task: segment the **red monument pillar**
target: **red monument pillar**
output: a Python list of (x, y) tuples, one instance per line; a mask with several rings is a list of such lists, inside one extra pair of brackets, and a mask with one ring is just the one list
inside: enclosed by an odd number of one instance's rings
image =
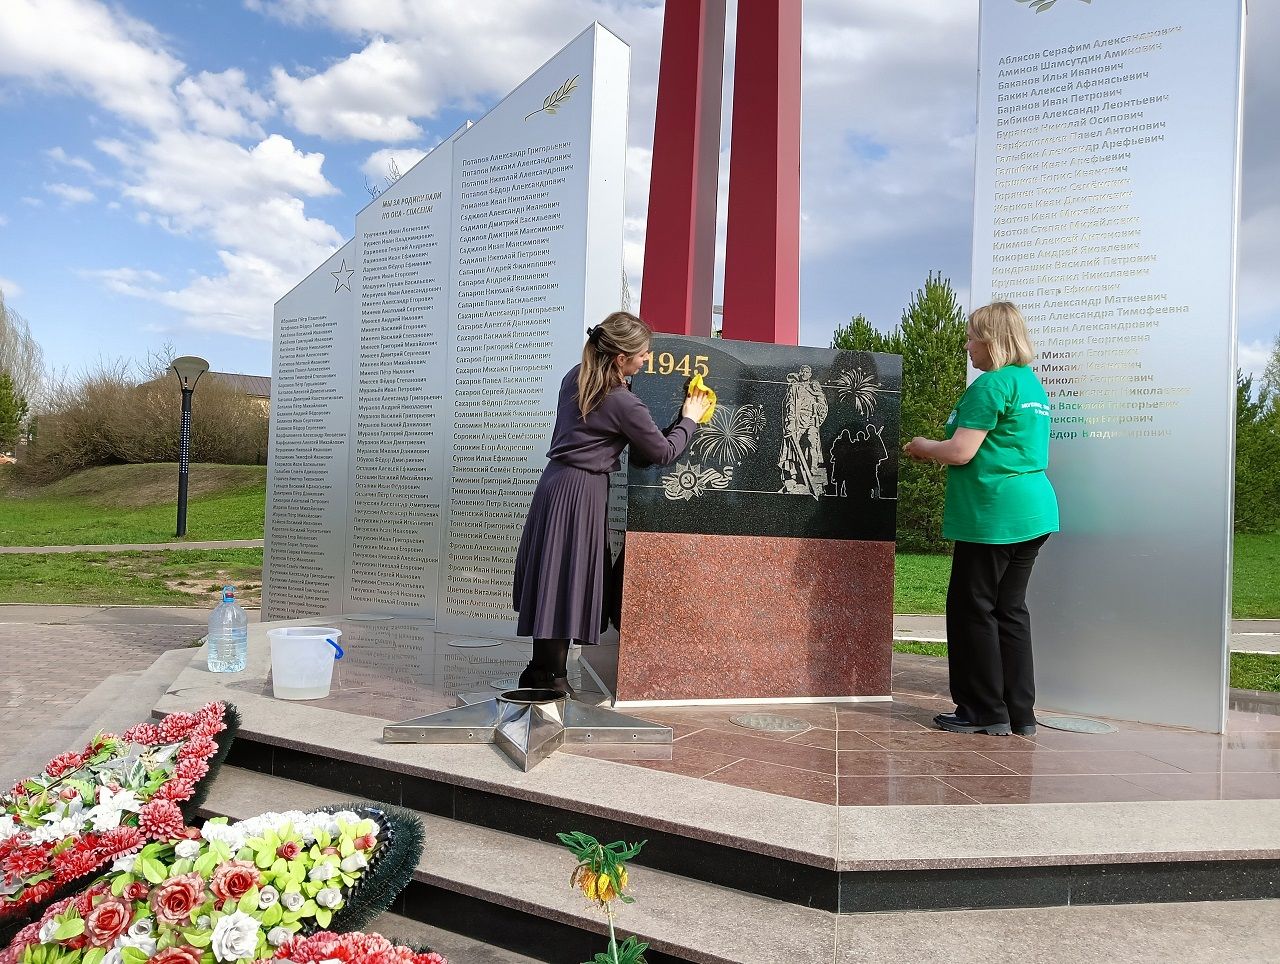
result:
[(802, 4), (799, 0), (739, 0), (732, 123), (724, 295), (724, 338), (798, 345), (799, 327), (800, 136), (801, 124), (801, 38)]
[(642, 285), (642, 315), (655, 330), (675, 334), (709, 336), (711, 332), (722, 87), (726, 0), (668, 0), (665, 8)]

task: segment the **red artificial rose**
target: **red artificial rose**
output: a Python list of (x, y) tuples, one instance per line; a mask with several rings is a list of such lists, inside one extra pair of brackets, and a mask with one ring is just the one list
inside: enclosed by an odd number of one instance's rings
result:
[(132, 908), (130, 903), (116, 898), (108, 898), (96, 906), (85, 919), (85, 928), (84, 933), (90, 946), (105, 948), (112, 945), (131, 923)]
[(186, 922), (194, 908), (203, 902), (204, 880), (200, 875), (192, 873), (178, 876), (167, 881), (152, 891), (150, 897), (150, 904), (160, 921), (171, 924), (181, 924)]
[(290, 861), (298, 857), (301, 852), (301, 846), (295, 841), (287, 841), (279, 846), (276, 851), (277, 857)]
[(184, 945), (176, 945), (161, 951), (151, 958), (149, 964), (200, 964), (202, 953), (199, 949)]
[(140, 880), (135, 880), (126, 886), (122, 893), (122, 897), (129, 901), (136, 901), (145, 900), (149, 893), (149, 889), (146, 883)]
[(339, 849), (335, 847), (326, 847), (320, 852), (324, 855), (339, 855), (340, 853)]
[(68, 786), (59, 791), (59, 798), (65, 801), (70, 801), (79, 797), (79, 792), (76, 788)]
[(251, 861), (233, 860), (219, 865), (214, 872), (209, 885), (211, 891), (219, 901), (237, 900), (253, 887), (260, 883), (260, 875), (255, 865)]
[(376, 845), (376, 837), (370, 833), (357, 838), (353, 841), (353, 845), (357, 850), (364, 851), (372, 850)]

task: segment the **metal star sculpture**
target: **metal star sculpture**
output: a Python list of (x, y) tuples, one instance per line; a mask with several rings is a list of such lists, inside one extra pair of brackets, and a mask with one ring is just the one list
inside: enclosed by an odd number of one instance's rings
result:
[(557, 691), (541, 689), (515, 689), (488, 699), (464, 703), (458, 707), (384, 727), (384, 742), (443, 744), (491, 743), (496, 745), (526, 773), (563, 744), (672, 744), (673, 734), (671, 728), (567, 698)]

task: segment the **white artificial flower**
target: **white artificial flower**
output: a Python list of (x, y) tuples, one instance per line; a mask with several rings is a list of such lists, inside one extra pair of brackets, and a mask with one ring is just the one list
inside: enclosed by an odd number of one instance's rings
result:
[(69, 836), (77, 835), (82, 827), (82, 821), (77, 818), (65, 818), (36, 829), (32, 830), (29, 835), (30, 842), (34, 844), (42, 844), (60, 840)]
[(99, 832), (116, 828), (120, 826), (124, 811), (111, 806), (98, 805), (88, 811), (85, 816), (91, 823), (94, 830)]
[(137, 857), (137, 854), (129, 854), (116, 859), (111, 868), (111, 873), (131, 873), (134, 869)]
[(21, 832), (23, 828), (18, 824), (6, 818), (0, 820), (0, 843)]
[(211, 919), (210, 915), (200, 915), (196, 921), (196, 926), (201, 930), (206, 930), (210, 928), (211, 924)]
[(281, 897), (281, 902), (285, 909), (290, 912), (295, 912), (299, 910), (305, 902), (304, 896), (299, 892), (285, 892)]
[(219, 920), (213, 930), (210, 947), (217, 960), (226, 962), (254, 956), (260, 929), (260, 923), (250, 915), (240, 911), (236, 911)]
[(267, 935), (267, 940), (270, 945), (277, 948), (291, 938), (292, 933), (288, 928), (281, 926), (276, 926), (269, 931)]
[(193, 859), (199, 856), (201, 851), (201, 845), (198, 841), (190, 839), (184, 839), (177, 844), (175, 848), (175, 855), (180, 859)]
[(366, 868), (369, 864), (363, 853), (357, 851), (341, 861), (340, 866), (341, 870), (349, 873)]
[(357, 824), (361, 818), (355, 812), (347, 810), (342, 810), (333, 814), (332, 817), (335, 821), (340, 821), (352, 824)]
[(157, 942), (154, 937), (146, 936), (135, 937), (127, 932), (115, 941), (115, 948), (133, 947), (141, 951), (149, 958), (156, 952)]
[(58, 926), (58, 922), (51, 918), (41, 925), (38, 936), (40, 944), (47, 944), (52, 941), (54, 933)]
[(201, 830), (201, 834), (204, 839), (212, 843), (223, 843), (234, 853), (243, 847), (246, 837), (239, 827), (220, 824), (206, 823)]
[(154, 920), (150, 917), (143, 917), (135, 921), (128, 929), (128, 936), (132, 938), (141, 938), (150, 937), (154, 932)]
[(143, 805), (143, 801), (131, 789), (123, 788), (114, 792), (108, 787), (104, 786), (99, 788), (98, 795), (98, 807), (105, 807), (121, 811), (139, 812)]
[(265, 910), (276, 904), (279, 899), (279, 893), (273, 886), (267, 885), (260, 889), (258, 897), (258, 909)]
[(324, 862), (318, 864), (311, 869), (308, 874), (308, 879), (313, 882), (318, 881), (327, 881), (338, 875), (339, 871), (335, 865), (329, 862)]
[(334, 887), (329, 887), (321, 890), (316, 894), (315, 899), (316, 903), (322, 907), (332, 909), (338, 906), (342, 901), (341, 889)]
[(107, 950), (105, 957), (102, 959), (101, 964), (123, 964), (123, 959), (122, 952), (119, 947), (114, 946)]

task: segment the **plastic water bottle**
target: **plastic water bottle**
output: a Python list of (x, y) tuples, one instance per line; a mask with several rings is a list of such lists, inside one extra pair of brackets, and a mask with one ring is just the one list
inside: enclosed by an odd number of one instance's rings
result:
[(213, 672), (239, 672), (245, 669), (247, 658), (247, 636), (248, 618), (244, 610), (236, 604), (234, 586), (224, 586), (221, 603), (212, 611), (208, 622), (207, 655), (208, 669)]

